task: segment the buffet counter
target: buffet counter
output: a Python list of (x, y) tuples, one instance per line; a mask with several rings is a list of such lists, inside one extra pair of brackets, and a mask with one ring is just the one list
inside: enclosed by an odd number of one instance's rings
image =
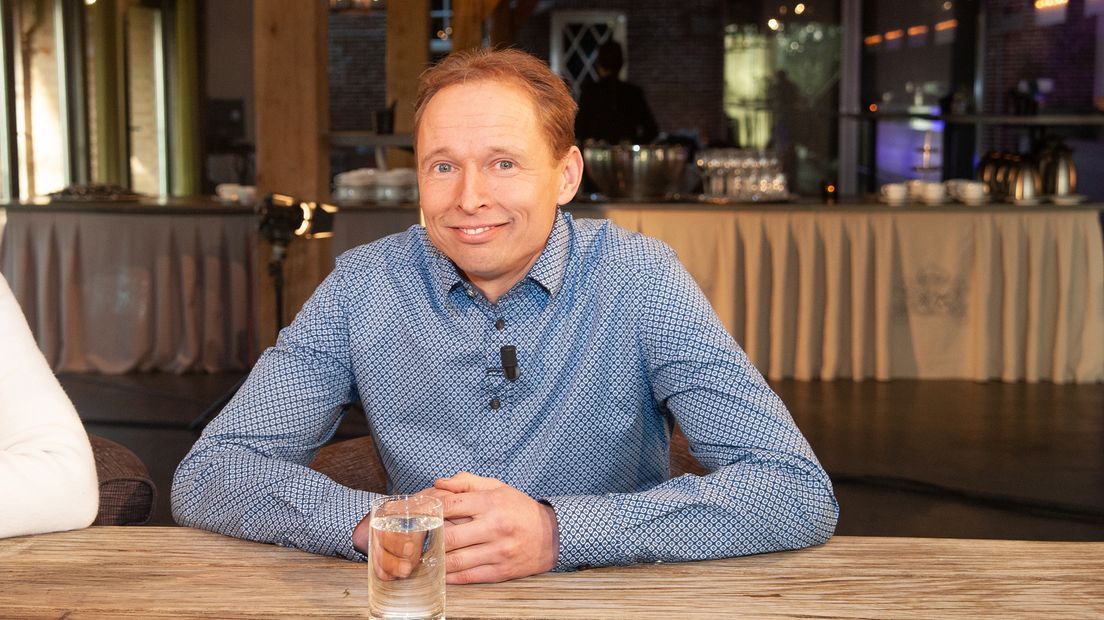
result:
[(7, 216), (0, 241), (0, 270), (9, 283), (49, 364), (56, 371), (92, 371), (117, 374), (132, 371), (222, 371), (247, 369), (255, 355), (254, 248), (256, 235), (253, 211), (247, 207), (222, 205), (200, 199), (140, 202), (11, 203), (0, 205)]
[[(898, 378), (1076, 382), (1104, 382), (1104, 257), (1099, 204), (1073, 207), (992, 205), (973, 207), (959, 205), (890, 207), (874, 204), (833, 205), (809, 204), (718, 205), (698, 203), (579, 203), (564, 207), (576, 217), (607, 217), (624, 228), (662, 239), (674, 249), (752, 362), (770, 379)], [(418, 223), (416, 208), (346, 209), (340, 215), (334, 253)]]
[[(1099, 204), (1072, 207), (989, 205), (980, 207), (789, 204), (718, 205), (702, 203), (576, 203), (564, 207), (578, 218), (609, 218), (622, 227), (661, 239), (675, 250), (729, 330), (761, 372), (773, 379), (898, 378), (1076, 382), (1104, 382), (1104, 259)], [(256, 351), (254, 283), (260, 276), (255, 257), (254, 215), (249, 208), (188, 200), (180, 203), (8, 204), (0, 252), (0, 266), (27, 315), (40, 346), (55, 370), (120, 373), (132, 370), (211, 371), (246, 369)], [(334, 254), (419, 223), (418, 209), (410, 206), (342, 208), (331, 244)]]

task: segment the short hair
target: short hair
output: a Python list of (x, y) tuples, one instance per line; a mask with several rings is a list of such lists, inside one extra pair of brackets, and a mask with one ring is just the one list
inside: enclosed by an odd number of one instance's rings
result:
[(623, 53), (622, 46), (615, 40), (609, 39), (598, 48), (596, 64), (613, 75), (618, 74), (623, 66)]
[(530, 98), (555, 158), (562, 158), (575, 143), (574, 123), (578, 107), (562, 78), (553, 73), (546, 63), (530, 54), (516, 49), (474, 49), (453, 52), (420, 75), (414, 119), (414, 132), (416, 137), (424, 109), (433, 96), (444, 88), (454, 85), (485, 80), (506, 81), (519, 86)]

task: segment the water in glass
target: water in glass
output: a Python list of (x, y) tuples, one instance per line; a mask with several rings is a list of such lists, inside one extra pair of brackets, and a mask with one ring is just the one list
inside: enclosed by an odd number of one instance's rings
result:
[[(371, 618), (385, 620), (444, 619), (445, 610), (443, 519), (437, 515), (405, 514), (377, 514), (374, 510), (371, 522), (371, 532), (369, 605)], [(401, 555), (410, 573), (389, 574), (380, 560), (386, 556), (393, 560), (397, 558), (396, 554)]]

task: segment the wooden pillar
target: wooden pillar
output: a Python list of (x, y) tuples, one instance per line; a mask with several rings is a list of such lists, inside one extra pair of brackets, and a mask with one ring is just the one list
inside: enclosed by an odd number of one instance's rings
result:
[[(257, 191), (259, 198), (276, 191), (304, 200), (329, 200), (329, 122), (327, 32), (328, 5), (324, 2), (305, 2), (301, 0), (264, 0), (254, 2), (254, 74), (255, 78)], [(289, 323), (303, 303), (332, 268), (329, 241), (297, 238), (289, 246), (285, 263), (284, 314)], [(256, 273), (259, 343), (263, 347), (275, 342), (275, 312), (273, 287), (267, 269), (272, 249), (262, 241), (258, 246)]]
[(537, 0), (518, 0), (514, 2), (498, 2), (491, 13), (490, 42), (493, 47), (506, 47), (514, 45), (517, 33), (533, 13), (537, 5)]
[[(453, 14), (452, 23), (453, 27), (452, 46), (454, 51), (477, 48), (482, 46), (484, 26), (491, 15), (496, 13), (501, 0), (455, 0), (452, 4)], [(501, 3), (506, 6), (508, 11), (508, 3)]]
[[(388, 3), (387, 13), (386, 68), (386, 88), (388, 104), (395, 103), (396, 107), (394, 129), (396, 133), (410, 133), (413, 129), (413, 119), (418, 77), (429, 64), (429, 0), (404, 0)], [(409, 167), (413, 165), (413, 158), (409, 152), (392, 149), (388, 156), (389, 167)]]

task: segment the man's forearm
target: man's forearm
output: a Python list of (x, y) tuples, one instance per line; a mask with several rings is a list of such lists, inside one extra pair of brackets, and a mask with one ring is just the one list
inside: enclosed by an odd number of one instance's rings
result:
[(352, 546), (351, 534), (358, 521), (368, 510), (371, 494), (342, 487), (323, 475), (301, 465), (268, 458), (241, 450), (216, 450), (209, 452), (200, 451), (189, 455), (177, 470), (172, 491), (173, 516), (180, 524), (215, 531), (226, 535), (289, 546), (324, 555), (339, 555), (353, 559), (362, 559)]
[(569, 570), (582, 567), (660, 561), (684, 561), (736, 556), (804, 547), (824, 543), (833, 533), (839, 509), (826, 477), (818, 465), (795, 459), (794, 466), (734, 464), (703, 477), (685, 476), (668, 481), (652, 489), (638, 493), (546, 498), (556, 509), (559, 524), (560, 554), (555, 570)]

